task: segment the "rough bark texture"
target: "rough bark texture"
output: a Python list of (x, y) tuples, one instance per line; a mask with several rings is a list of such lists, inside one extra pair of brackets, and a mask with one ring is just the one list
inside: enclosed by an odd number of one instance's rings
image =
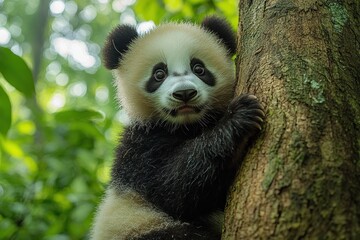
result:
[(265, 126), (260, 137), (249, 151), (240, 170), (230, 196), (227, 209), (223, 239), (360, 239), (360, 36), (360, 0), (333, 1), (295, 0), (284, 1), (240, 0), (240, 14), (238, 54), (238, 82), (237, 92), (248, 92), (257, 95), (265, 107), (267, 118)]

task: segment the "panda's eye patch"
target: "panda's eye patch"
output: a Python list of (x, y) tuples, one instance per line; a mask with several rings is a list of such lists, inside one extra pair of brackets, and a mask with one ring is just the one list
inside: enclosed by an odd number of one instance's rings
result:
[(154, 67), (152, 69), (151, 75), (147, 82), (146, 81), (145, 89), (148, 93), (152, 93), (156, 91), (162, 84), (164, 82), (168, 75), (168, 71), (167, 66), (165, 63), (161, 62), (154, 65)]
[(215, 76), (211, 73), (211, 72), (200, 59), (196, 58), (192, 58), (190, 62), (190, 67), (193, 73), (201, 80), (206, 84), (210, 86), (215, 86), (216, 82)]
[(154, 77), (156, 81), (163, 81), (167, 76), (166, 72), (162, 69), (157, 69), (154, 74)]
[(191, 58), (190, 64), (192, 72), (198, 76), (202, 76), (206, 74), (206, 69), (204, 64), (200, 59), (194, 58), (192, 60)]
[(155, 81), (160, 81), (158, 82), (165, 80), (167, 76), (167, 68), (166, 64), (162, 63), (159, 63), (155, 65), (153, 69), (153, 77)]
[(193, 73), (194, 73), (199, 76), (201, 76), (205, 74), (205, 69), (203, 65), (204, 64), (198, 63), (196, 63), (192, 68)]

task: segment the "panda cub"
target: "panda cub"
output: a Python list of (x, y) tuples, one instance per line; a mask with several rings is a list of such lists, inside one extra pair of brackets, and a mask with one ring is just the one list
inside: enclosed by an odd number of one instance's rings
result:
[(111, 180), (102, 203), (99, 207), (92, 231), (92, 239), (220, 239), (222, 218), (227, 192), (237, 170), (240, 161), (234, 157), (236, 148), (260, 130), (265, 113), (254, 95), (242, 95), (234, 99), (235, 72), (232, 57), (236, 50), (236, 40), (229, 24), (222, 19), (215, 17), (208, 17), (199, 25), (184, 23), (171, 23), (163, 24), (143, 35), (138, 34), (135, 27), (121, 24), (109, 34), (103, 51), (105, 66), (109, 69), (113, 70), (120, 103), (130, 119), (130, 123), (124, 130), (112, 169)]

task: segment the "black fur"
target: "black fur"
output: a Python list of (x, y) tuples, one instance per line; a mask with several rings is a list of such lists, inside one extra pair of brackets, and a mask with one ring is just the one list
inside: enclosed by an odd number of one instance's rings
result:
[(193, 66), (197, 64), (201, 64), (204, 68), (204, 73), (201, 75), (199, 75), (194, 72), (198, 77), (200, 79), (206, 84), (210, 86), (215, 86), (216, 82), (216, 80), (213, 74), (209, 71), (201, 60), (196, 58), (192, 58), (190, 64), (192, 70), (193, 68)]
[(158, 63), (153, 67), (152, 74), (150, 78), (147, 82), (145, 88), (146, 91), (150, 93), (152, 93), (156, 91), (161, 85), (164, 82), (162, 81), (158, 81), (156, 80), (154, 75), (156, 71), (156, 70), (161, 69), (166, 73), (167, 76), (168, 72), (167, 66), (165, 63), (161, 62), (159, 63)]
[(228, 50), (229, 55), (234, 55), (236, 52), (236, 39), (234, 35), (234, 33), (230, 25), (223, 19), (216, 17), (212, 16), (204, 19), (201, 24), (203, 28), (213, 33), (214, 34), (221, 40)]
[(220, 239), (221, 236), (208, 231), (208, 230), (200, 226), (191, 225), (187, 223), (175, 226), (160, 230), (156, 231), (153, 231), (139, 238), (136, 239), (139, 240), (170, 240), (172, 239), (177, 240), (216, 240)]
[(135, 27), (128, 25), (120, 25), (113, 30), (109, 35), (106, 40), (103, 50), (103, 58), (105, 67), (109, 69), (116, 69), (121, 61), (123, 55), (129, 48), (131, 42), (135, 40), (138, 36), (138, 34)]
[[(161, 85), (165, 80), (161, 81), (156, 80), (154, 75), (156, 70), (161, 69), (168, 75), (168, 71), (167, 66), (165, 63), (161, 62), (156, 64), (153, 68), (151, 76), (147, 82), (145, 86), (145, 90), (150, 93), (152, 93), (156, 91)], [(190, 64), (191, 69), (193, 69), (194, 65), (197, 64), (201, 64), (204, 68), (204, 73), (201, 75), (199, 75), (194, 72), (198, 77), (200, 79), (206, 84), (210, 86), (215, 86), (216, 82), (216, 80), (213, 74), (209, 71), (201, 60), (196, 58), (192, 58), (194, 59), (191, 59)], [(178, 73), (174, 75), (179, 75)]]
[[(174, 218), (191, 223), (195, 222), (199, 217), (224, 208), (227, 190), (233, 179), (239, 163), (232, 160), (235, 148), (257, 132), (260, 128), (264, 114), (260, 105), (255, 97), (248, 95), (242, 95), (231, 102), (227, 110), (213, 111), (208, 113), (213, 120), (205, 126), (196, 124), (180, 127), (175, 130), (168, 128), (163, 124), (155, 122), (146, 126), (133, 125), (127, 128), (124, 133), (121, 144), (117, 151), (117, 156), (112, 171), (112, 186), (120, 189), (128, 187), (138, 192), (157, 207)], [(178, 239), (185, 239), (183, 234), (188, 230), (175, 231), (171, 233)], [(212, 239), (213, 238), (190, 237), (186, 239)], [(166, 233), (154, 233), (154, 236), (161, 236)], [(167, 239), (159, 237), (147, 239)], [(178, 231), (179, 236), (175, 235)]]

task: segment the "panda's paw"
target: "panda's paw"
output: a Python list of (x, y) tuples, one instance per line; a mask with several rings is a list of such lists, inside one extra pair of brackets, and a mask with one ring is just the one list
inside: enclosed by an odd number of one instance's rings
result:
[(262, 127), (265, 118), (265, 114), (263, 108), (255, 95), (243, 94), (233, 99), (231, 103), (229, 104), (228, 113), (230, 116), (230, 121), (234, 126), (237, 132), (242, 134), (246, 134), (250, 136), (260, 131)]

